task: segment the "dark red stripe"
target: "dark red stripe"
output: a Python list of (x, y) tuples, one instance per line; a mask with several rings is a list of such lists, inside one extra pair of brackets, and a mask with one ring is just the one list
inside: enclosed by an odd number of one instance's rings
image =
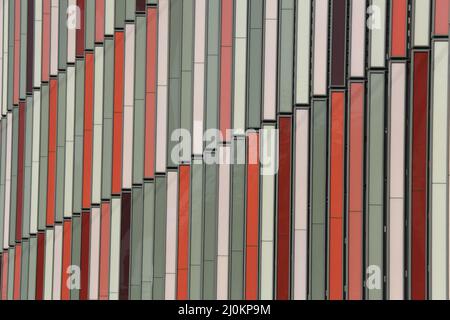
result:
[(87, 300), (89, 296), (88, 297), (89, 289), (89, 265), (90, 231), (90, 211), (86, 211), (82, 213), (81, 220), (82, 225), (81, 236), (81, 249), (80, 272), (80, 300)]
[(427, 200), (427, 154), (428, 90), (428, 67), (429, 61), (428, 52), (415, 52), (413, 64), (414, 71), (413, 76), (413, 102), (412, 157), (412, 178), (411, 185), (412, 189), (411, 200), (412, 227), (411, 234), (411, 293), (412, 299), (417, 300), (426, 299), (426, 272), (427, 260), (426, 256)]
[(285, 300), (289, 299), (290, 263), (290, 210), (291, 188), (291, 143), (292, 121), (291, 116), (287, 117), (280, 117), (279, 122), (279, 151), (280, 155), (279, 160), (278, 183), (278, 212), (277, 235), (277, 275), (276, 298), (279, 300)]
[(79, 17), (79, 27), (76, 31), (76, 56), (79, 57), (83, 57), (84, 53), (85, 45), (85, 15), (84, 17), (85, 11), (85, 0), (77, 0), (77, 5), (79, 9), (80, 16)]
[(44, 277), (44, 272), (45, 244), (45, 233), (40, 231), (37, 235), (37, 251), (36, 274), (36, 294), (35, 296), (36, 300), (43, 300)]
[(122, 193), (121, 210), (121, 237), (120, 258), (119, 295), (119, 300), (128, 300), (129, 296), (129, 275), (130, 253), (130, 231), (131, 209), (131, 193), (127, 192)]
[(27, 60), (26, 83), (26, 92), (31, 94), (33, 87), (33, 83), (34, 61), (34, 4), (35, 0), (28, 0), (28, 9), (27, 18), (28, 22), (27, 25)]

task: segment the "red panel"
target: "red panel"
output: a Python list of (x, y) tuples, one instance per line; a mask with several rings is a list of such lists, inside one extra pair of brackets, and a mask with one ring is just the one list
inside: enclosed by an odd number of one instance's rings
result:
[(70, 300), (70, 292), (69, 287), (67, 283), (69, 279), (69, 275), (68, 271), (71, 264), (71, 256), (72, 234), (72, 229), (71, 220), (65, 220), (63, 226), (63, 242), (62, 265), (62, 271), (61, 294), (61, 300)]
[(156, 103), (156, 70), (157, 48), (157, 14), (158, 12), (156, 8), (148, 8), (147, 13), (147, 51), (146, 74), (147, 81), (146, 82), (146, 116), (145, 123), (145, 154), (144, 173), (146, 178), (154, 178), (155, 164), (155, 125)]
[(411, 208), (412, 220), (411, 243), (411, 293), (412, 299), (421, 300), (426, 298), (426, 246), (427, 210), (426, 206), (427, 196), (427, 128), (428, 115), (427, 111), (428, 107), (428, 67), (429, 61), (428, 52), (415, 52), (414, 56), (413, 66), (414, 70), (413, 80), (414, 82), (413, 100), (412, 159), (412, 183)]
[(76, 56), (79, 57), (83, 57), (85, 45), (85, 16), (84, 18), (85, 10), (85, 0), (77, 0), (77, 5), (79, 9), (80, 14), (79, 21), (79, 27), (76, 31)]
[(22, 248), (21, 244), (17, 244), (15, 248), (15, 253), (14, 274), (14, 281), (13, 296), (14, 300), (20, 300), (21, 286), (20, 287), (21, 273), (21, 262)]
[(95, 7), (95, 12), (96, 16), (95, 17), (95, 42), (103, 42), (104, 36), (104, 18), (105, 0), (96, 0)]
[(289, 299), (290, 263), (290, 210), (291, 188), (291, 143), (292, 121), (291, 117), (280, 117), (279, 122), (279, 151), (280, 155), (279, 160), (278, 183), (278, 211), (277, 234), (277, 275), (276, 298), (279, 300), (285, 300)]
[(51, 0), (43, 0), (42, 34), (42, 81), (49, 81), (50, 65), (50, 38), (51, 26), (50, 22), (51, 6)]
[(109, 265), (110, 243), (110, 202), (104, 202), (101, 207), (101, 228), (100, 257), (100, 261), (99, 298), (101, 300), (107, 300), (109, 297)]
[(391, 55), (394, 57), (405, 57), (406, 55), (407, 20), (407, 0), (392, 0), (392, 27), (391, 50)]
[(87, 300), (89, 291), (89, 257), (90, 249), (89, 251), (90, 245), (90, 212), (82, 212), (81, 223), (82, 221), (81, 240), (81, 249), (80, 272), (80, 300)]
[(363, 199), (363, 142), (364, 134), (363, 130), (364, 120), (364, 83), (352, 83), (350, 90), (351, 97), (350, 104), (350, 132), (349, 155), (349, 215), (348, 219), (349, 227), (349, 238), (348, 253), (349, 259), (348, 264), (349, 282), (349, 299), (354, 300), (362, 299), (362, 290), (363, 286), (362, 281), (363, 274), (362, 245), (362, 213), (363, 207), (362, 203)]
[(343, 300), (343, 216), (344, 204), (344, 157), (345, 135), (344, 127), (345, 125), (345, 92), (333, 92), (331, 95), (331, 135), (330, 158), (330, 218), (329, 263), (330, 267), (329, 274), (329, 296), (331, 300)]
[(220, 128), (222, 136), (225, 141), (229, 141), (230, 137), (226, 136), (226, 132), (231, 126), (231, 100), (232, 95), (231, 91), (232, 83), (232, 59), (233, 50), (232, 46), (233, 22), (233, 0), (222, 0), (222, 13), (221, 20), (222, 24), (221, 35), (221, 60), (220, 83)]
[(56, 186), (56, 162), (57, 140), (57, 109), (58, 79), (51, 79), (50, 82), (49, 114), (48, 135), (49, 133), (48, 142), (48, 165), (47, 188), (47, 206), (46, 225), (53, 225), (55, 216)]
[(189, 212), (190, 204), (189, 200), (190, 194), (190, 166), (184, 165), (179, 167), (179, 209), (178, 232), (178, 245), (177, 288), (177, 300), (184, 300), (188, 299), (188, 280), (189, 248)]
[(23, 194), (24, 160), (25, 136), (25, 109), (26, 105), (25, 102), (19, 102), (19, 120), (18, 143), (18, 154), (17, 175), (16, 212), (16, 241), (20, 241), (22, 237), (22, 227), (23, 205)]
[(91, 188), (92, 166), (93, 122), (94, 77), (94, 54), (91, 52), (85, 54), (85, 77), (84, 122), (83, 166), (83, 199), (82, 204), (85, 209), (90, 208), (91, 202)]
[(21, 18), (20, 14), (21, 8), (21, 1), (14, 1), (14, 59), (14, 71), (13, 75), (14, 79), (13, 88), (13, 104), (18, 105), (19, 101), (20, 65), (20, 34)]
[(1, 286), (1, 290), (2, 300), (7, 300), (7, 289), (8, 269), (8, 251), (4, 251), (3, 253), (2, 260), (2, 270), (1, 279), (2, 281)]
[(449, 0), (435, 0), (435, 16), (434, 33), (437, 35), (448, 35), (449, 23)]
[(247, 160), (247, 203), (246, 214), (247, 218), (246, 225), (246, 264), (245, 262), (246, 272), (245, 278), (246, 282), (245, 287), (245, 298), (248, 300), (256, 300), (258, 297), (258, 253), (259, 231), (259, 187), (260, 183), (259, 152), (259, 134), (256, 132), (252, 132), (248, 134), (247, 145), (248, 149)]
[(123, 136), (122, 138), (123, 114), (123, 94), (124, 76), (123, 72), (124, 56), (124, 31), (117, 31), (115, 34), (115, 43), (114, 88), (114, 104), (113, 127), (113, 153), (112, 166), (113, 170), (112, 179), (112, 194), (120, 194), (121, 190), (122, 164), (122, 144)]
[(44, 277), (45, 249), (45, 233), (40, 231), (37, 235), (37, 251), (36, 274), (36, 290), (35, 299), (38, 300), (43, 300)]

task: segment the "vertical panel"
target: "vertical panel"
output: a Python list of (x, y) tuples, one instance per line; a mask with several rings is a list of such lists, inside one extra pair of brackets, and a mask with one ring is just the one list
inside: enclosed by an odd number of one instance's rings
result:
[(310, 55), (311, 31), (311, 1), (297, 1), (296, 4), (297, 8), (296, 35), (296, 88), (296, 104), (309, 104), (310, 82)]
[(327, 89), (327, 74), (328, 42), (328, 14), (329, 0), (319, 0), (315, 1), (314, 14), (314, 47), (313, 70), (314, 70), (313, 77), (313, 95), (326, 95)]
[(363, 131), (364, 121), (364, 84), (355, 82), (350, 84), (350, 98), (349, 133), (349, 179), (348, 212), (348, 283), (349, 289), (348, 294), (348, 298), (352, 300), (359, 300), (363, 298), (362, 288), (363, 270), (362, 266), (363, 262), (363, 204), (363, 167), (364, 135)]
[(411, 234), (411, 296), (413, 300), (418, 300), (426, 299), (427, 275), (427, 230), (427, 151), (428, 145), (427, 141), (428, 135), (428, 70), (429, 56), (428, 52), (415, 52), (413, 63), (413, 97), (412, 124), (411, 185), (411, 221), (412, 225)]
[(187, 300), (188, 296), (188, 276), (189, 268), (188, 270), (189, 256), (189, 223), (190, 203), (189, 199), (190, 195), (190, 166), (184, 165), (179, 167), (179, 192), (177, 201), (178, 203), (178, 246), (177, 269), (177, 300)]
[(344, 269), (343, 251), (344, 211), (345, 165), (344, 147), (345, 149), (345, 92), (331, 92), (331, 99), (330, 155), (329, 196), (329, 267), (329, 296), (330, 300), (343, 300), (343, 282)]
[(307, 298), (308, 242), (308, 216), (309, 190), (308, 186), (309, 162), (309, 142), (310, 114), (309, 110), (296, 110), (295, 121), (295, 149), (294, 153), (295, 157), (294, 204), (294, 239), (293, 244), (294, 248), (293, 263), (293, 299), (298, 300), (306, 300)]
[(179, 189), (178, 188), (178, 172), (168, 172), (167, 179), (167, 206), (166, 239), (165, 282), (165, 300), (172, 300), (176, 299), (176, 279), (177, 271), (176, 273), (177, 247), (177, 202)]
[[(218, 205), (218, 228), (217, 259), (217, 300), (226, 300), (228, 297), (228, 274), (229, 252), (229, 246), (230, 202), (230, 165), (225, 162), (221, 162), (219, 166), (219, 182)], [(228, 146), (220, 146), (218, 151), (219, 153), (219, 159), (227, 159), (231, 153), (231, 148)]]
[(366, 0), (351, 0), (351, 18), (350, 41), (350, 77), (363, 77), (365, 73), (365, 41), (366, 19)]
[(276, 80), (277, 74), (277, 45), (278, 23), (278, 1), (274, 0), (267, 0), (265, 4), (264, 39), (264, 95), (263, 118), (265, 120), (275, 120), (276, 114), (276, 90), (277, 84)]

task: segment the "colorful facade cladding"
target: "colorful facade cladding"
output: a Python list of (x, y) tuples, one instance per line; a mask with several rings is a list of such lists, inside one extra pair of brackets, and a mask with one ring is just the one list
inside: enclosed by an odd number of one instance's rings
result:
[(449, 0), (0, 0), (0, 299), (62, 300), (115, 299), (172, 300), (278, 299), (283, 300), (450, 299), (449, 114)]

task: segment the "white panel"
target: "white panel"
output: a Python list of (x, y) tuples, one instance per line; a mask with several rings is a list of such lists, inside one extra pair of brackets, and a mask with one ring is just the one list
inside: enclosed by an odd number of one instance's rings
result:
[(178, 172), (169, 172), (167, 175), (167, 206), (166, 239), (166, 271), (165, 294), (165, 300), (176, 300), (176, 281), (175, 283), (176, 275), (177, 251), (177, 226), (178, 182)]
[[(2, 89), (3, 93), (2, 100), (2, 115), (5, 116), (7, 112), (7, 88), (8, 80), (7, 82), (8, 66), (8, 32), (4, 32), (3, 39), (3, 46), (2, 50), (3, 60), (3, 73), (1, 76), (3, 77), (2, 82)], [(4, 10), (3, 30), (7, 30), (9, 25), (8, 5), (9, 1), (4, 1)], [(37, 3), (39, 1), (36, 1), (36, 5)]]
[(169, 0), (159, 0), (159, 14), (158, 37), (158, 71), (157, 106), (157, 120), (156, 124), (157, 128), (156, 135), (156, 173), (164, 173), (166, 169), (166, 157), (167, 149), (166, 151), (167, 131), (167, 100), (168, 88), (167, 90), (168, 82), (168, 40), (169, 18)]
[(368, 21), (370, 28), (369, 28), (371, 37), (370, 58), (370, 67), (385, 67), (386, 43), (386, 0), (372, 0), (372, 2), (369, 11), (371, 15)]
[(234, 59), (235, 63), (234, 70), (234, 91), (233, 128), (240, 131), (244, 132), (246, 123), (245, 119), (246, 111), (246, 82), (247, 50), (247, 0), (236, 0), (235, 7), (235, 46)]
[(295, 148), (295, 183), (294, 222), (295, 231), (294, 236), (294, 299), (299, 300), (306, 300), (307, 296), (307, 232), (308, 210), (308, 183), (309, 147), (309, 110), (296, 110), (296, 117)]
[[(58, 71), (58, 41), (59, 19), (59, 0), (51, 0), (51, 42), (50, 46), (51, 50), (50, 63), (50, 75), (57, 75)], [(65, 30), (63, 27), (61, 30)]]
[(99, 297), (99, 280), (100, 248), (100, 216), (101, 212), (99, 207), (95, 207), (97, 208), (92, 208), (91, 214), (90, 239), (90, 246), (89, 269), (89, 300), (97, 300)]
[(389, 223), (388, 227), (389, 241), (389, 269), (388, 273), (389, 299), (396, 300), (402, 300), (404, 297), (404, 217), (404, 196), (405, 198), (404, 175), (405, 170), (404, 161), (405, 139), (405, 126), (406, 116), (405, 112), (406, 102), (406, 63), (393, 63), (391, 66), (390, 89), (390, 119), (389, 132), (390, 140), (389, 163)]
[(101, 200), (101, 185), (102, 163), (102, 152), (103, 148), (102, 143), (103, 119), (103, 92), (104, 64), (103, 60), (104, 54), (104, 49), (101, 45), (95, 48), (95, 64), (94, 87), (94, 119), (93, 142), (93, 148), (92, 193), (92, 203), (96, 204), (100, 204)]
[[(230, 205), (230, 165), (222, 162), (219, 166), (219, 178), (218, 211), (218, 241), (217, 264), (217, 300), (226, 300), (228, 297), (228, 278), (229, 244)], [(219, 159), (228, 159), (231, 154), (231, 146), (220, 146), (218, 151), (219, 153)]]
[(315, 0), (314, 17), (314, 40), (313, 77), (313, 91), (314, 95), (327, 95), (327, 70), (328, 62), (327, 64), (328, 54), (328, 7), (329, 5), (328, 0)]
[(73, 170), (74, 162), (73, 164), (74, 150), (74, 136), (75, 114), (75, 69), (72, 65), (67, 68), (67, 85), (66, 118), (65, 157), (65, 173), (64, 206), (64, 217), (72, 217), (73, 185)]
[(205, 0), (197, 0), (195, 3), (195, 23), (194, 66), (193, 111), (193, 155), (202, 155), (203, 151), (203, 138), (204, 116), (204, 111), (205, 65), (205, 53), (206, 31), (206, 4)]
[(431, 165), (432, 171), (431, 198), (431, 222), (432, 226), (431, 233), (431, 299), (447, 299), (447, 286), (448, 282), (447, 265), (448, 258), (447, 241), (448, 228), (447, 221), (448, 211), (447, 206), (448, 182), (448, 89), (448, 68), (449, 58), (447, 41), (438, 41), (433, 44), (434, 49), (433, 53), (432, 108), (432, 161)]
[(311, 1), (297, 0), (297, 42), (296, 65), (296, 104), (308, 104), (310, 99), (310, 50), (311, 46), (310, 42), (311, 24)]
[(63, 236), (63, 229), (62, 225), (55, 225), (54, 234), (54, 249), (53, 282), (53, 300), (61, 300), (61, 291), (62, 269), (62, 258)]
[(123, 131), (123, 159), (122, 166), (123, 164), (122, 187), (125, 189), (130, 189), (132, 185), (132, 174), (133, 152), (133, 122), (134, 88), (134, 61), (135, 55), (134, 51), (135, 45), (135, 29), (134, 24), (126, 24), (125, 31), (125, 69), (124, 90)]
[(430, 0), (414, 0), (413, 17), (413, 29), (414, 35), (413, 39), (414, 43), (414, 46), (429, 46), (430, 42), (430, 13), (431, 7)]
[(53, 280), (53, 270), (54, 236), (54, 230), (50, 229), (45, 232), (45, 255), (44, 278), (44, 294), (43, 296), (44, 300), (52, 300), (52, 294), (53, 288), (52, 284)]
[[(76, 47), (76, 28), (73, 28), (73, 22), (68, 22), (68, 27), (70, 24), (71, 28), (67, 28), (67, 62), (71, 63), (75, 63)], [(72, 20), (75, 14), (75, 19), (77, 18), (76, 4), (76, 0), (68, 0), (68, 6), (67, 13), (68, 15)], [(75, 21), (75, 27), (77, 23), (77, 22), (76, 19)]]
[(105, 2), (105, 35), (113, 35), (114, 33), (114, 18), (115, 0), (104, 0)]
[(277, 69), (277, 41), (278, 23), (277, 19), (278, 9), (278, 0), (266, 0), (265, 32), (264, 65), (264, 110), (263, 112), (264, 120), (275, 120), (276, 114)]
[(110, 246), (111, 250), (110, 254), (109, 297), (110, 300), (118, 300), (119, 296), (119, 281), (120, 259), (120, 241), (121, 219), (121, 202), (120, 198), (114, 198), (111, 202), (111, 241)]
[(364, 77), (365, 71), (365, 44), (366, 22), (366, 0), (352, 0), (351, 7), (351, 47), (350, 58), (351, 56), (350, 71), (351, 77)]
[[(274, 242), (274, 230), (275, 208), (275, 175), (263, 175), (261, 178), (262, 188), (261, 221), (261, 251), (260, 270), (261, 274), (260, 279), (260, 298), (264, 300), (269, 300), (273, 299), (274, 267), (274, 254), (273, 250)], [(265, 141), (264, 135), (261, 135), (261, 148), (264, 148), (264, 145), (271, 145), (277, 142), (275, 141)], [(272, 131), (276, 129), (273, 125), (266, 125), (262, 128), (265, 130)], [(271, 133), (266, 135), (269, 139), (273, 136)]]

